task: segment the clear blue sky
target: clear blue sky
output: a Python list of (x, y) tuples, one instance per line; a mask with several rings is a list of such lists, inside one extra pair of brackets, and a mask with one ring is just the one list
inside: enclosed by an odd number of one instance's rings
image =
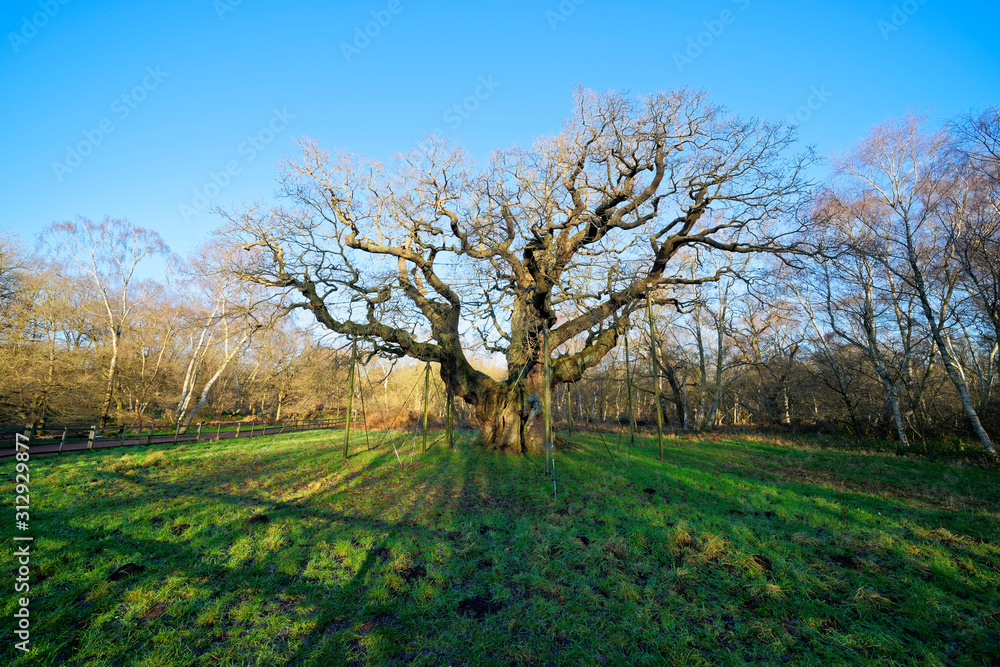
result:
[[(801, 138), (824, 154), (846, 148), (875, 123), (911, 109), (928, 111), (935, 121), (1000, 101), (1000, 6), (995, 2), (852, 0), (833, 2), (770, 2), (763, 0), (712, 0), (700, 3), (585, 0), (439, 3), (410, 1), (316, 2), (277, 3), (260, 0), (178, 0), (156, 3), (94, 0), (5, 0), (0, 9), (0, 96), (2, 225), (29, 241), (46, 223), (77, 217), (122, 217), (160, 232), (174, 251), (187, 252), (220, 223), (206, 211), (185, 217), (181, 206), (204, 207), (193, 191), (209, 189), (210, 203), (231, 206), (274, 195), (277, 161), (294, 153), (293, 137), (311, 136), (327, 148), (339, 147), (382, 159), (411, 148), (425, 135), (439, 128), (457, 139), (479, 160), (491, 151), (555, 131), (569, 110), (573, 86), (646, 92), (685, 86), (701, 87), (738, 113), (781, 119), (801, 110)], [(210, 178), (231, 164), (237, 172), (217, 193)], [(386, 26), (369, 25), (376, 37), (353, 44), (357, 33), (378, 16)], [(463, 116), (452, 108), (478, 91), (481, 96)], [(82, 144), (88, 155), (67, 159), (67, 148)]]

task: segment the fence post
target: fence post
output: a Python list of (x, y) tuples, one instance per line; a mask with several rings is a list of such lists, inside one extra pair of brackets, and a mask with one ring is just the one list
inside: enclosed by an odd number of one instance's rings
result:
[(425, 365), (425, 377), (423, 403), (423, 440), (422, 445), (424, 454), (427, 452), (428, 421), (429, 401), (430, 364), (428, 361)]
[(152, 440), (154, 429), (154, 425), (155, 424), (151, 423), (149, 429), (149, 431), (147, 435), (146, 444), (148, 446), (152, 444)]
[(64, 428), (59, 448), (58, 454), (62, 454), (67, 437), (68, 432), (68, 428)]
[(248, 437), (253, 437), (255, 428), (255, 421), (256, 420), (252, 421), (251, 426), (250, 436)]
[(96, 435), (96, 426), (92, 425), (89, 432), (87, 448), (88, 450), (93, 449), (94, 440)]
[(239, 439), (242, 423), (238, 422), (236, 432), (235, 439)]
[(178, 419), (175, 429), (175, 431), (173, 443), (177, 443), (178, 442), (181, 425)]
[(126, 429), (126, 425), (123, 424), (120, 439), (120, 447), (124, 447), (125, 441)]
[(197, 427), (196, 438), (196, 442), (200, 441), (200, 437), (203, 425), (203, 422), (199, 422)]
[(220, 440), (221, 428), (222, 423), (220, 422), (217, 426), (217, 431), (216, 440)]
[(649, 323), (650, 346), (650, 350), (654, 383), (655, 404), (654, 409), (656, 414), (659, 451), (659, 460), (664, 462), (663, 431), (663, 426), (662, 421), (659, 366), (656, 350), (655, 333), (653, 315), (651, 305), (651, 294), (652, 284), (647, 282), (646, 304)]
[(36, 419), (28, 428), (26, 445), (30, 446), (32, 440), (35, 432), (37, 421)]
[(349, 384), (348, 401), (346, 415), (344, 450), (344, 459), (348, 459), (349, 449), (349, 443), (351, 424), (351, 419), (355, 379), (356, 349), (356, 341), (352, 343), (352, 350), (349, 371)]

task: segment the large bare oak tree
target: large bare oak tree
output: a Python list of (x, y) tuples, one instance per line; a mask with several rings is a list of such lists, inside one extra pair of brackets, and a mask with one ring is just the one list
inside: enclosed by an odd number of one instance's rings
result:
[[(573, 112), (558, 135), (537, 140), (531, 148), (498, 151), (484, 167), (476, 167), (465, 154), (437, 139), (387, 165), (343, 153), (334, 155), (305, 140), (302, 159), (284, 164), (281, 186), (288, 205), (229, 212), (225, 234), (246, 250), (236, 270), (245, 279), (289, 292), (292, 307), (307, 310), (327, 329), (360, 342), (374, 352), (435, 362), (448, 389), (474, 407), (488, 448), (538, 452), (541, 440), (537, 413), (543, 382), (543, 335), (549, 336), (553, 383), (573, 383), (614, 348), (650, 292), (656, 303), (670, 303), (672, 286), (714, 281), (732, 269), (701, 269), (703, 253), (739, 254), (788, 250), (790, 214), (806, 187), (803, 170), (812, 159), (810, 151), (792, 154), (795, 129), (755, 119), (745, 120), (710, 102), (703, 93), (684, 90), (639, 97), (615, 93), (601, 95), (581, 90), (575, 95)], [(469, 359), (473, 347), (506, 357), (508, 376), (500, 382), (473, 367)]]

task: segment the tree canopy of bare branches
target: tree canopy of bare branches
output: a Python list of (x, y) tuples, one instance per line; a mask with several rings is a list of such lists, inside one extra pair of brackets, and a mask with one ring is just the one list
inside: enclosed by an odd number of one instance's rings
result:
[(96, 291), (112, 349), (107, 372), (107, 387), (101, 417), (101, 427), (108, 421), (116, 383), (120, 341), (137, 306), (155, 296), (159, 288), (155, 283), (136, 279), (136, 268), (147, 257), (168, 253), (167, 247), (155, 231), (136, 226), (126, 220), (107, 217), (98, 223), (82, 217), (78, 220), (53, 223), (43, 233), (40, 239), (87, 276)]
[[(612, 350), (650, 291), (658, 303), (672, 302), (672, 287), (716, 281), (732, 269), (723, 261), (718, 269), (689, 271), (706, 252), (727, 255), (794, 250), (786, 221), (806, 187), (803, 170), (813, 157), (808, 151), (794, 154), (792, 129), (758, 120), (744, 120), (711, 103), (704, 94), (685, 90), (636, 98), (616, 93), (601, 95), (581, 90), (575, 95), (573, 112), (558, 135), (537, 140), (530, 149), (515, 148), (495, 153), (488, 165), (476, 167), (463, 152), (434, 139), (426, 153), (403, 155), (388, 165), (346, 154), (332, 154), (305, 140), (302, 159), (285, 164), (281, 180), (287, 206), (229, 212), (226, 234), (246, 251), (236, 270), (243, 279), (287, 291), (294, 307), (308, 311), (328, 330), (363, 342), (376, 352), (437, 363), (448, 389), (475, 407), (489, 446), (522, 452), (537, 449), (538, 437), (530, 422), (532, 395), (539, 395), (543, 380), (542, 335), (550, 340), (553, 383), (576, 382)], [(471, 366), (466, 353), (474, 336), (483, 348), (506, 357), (509, 377), (499, 383)]]

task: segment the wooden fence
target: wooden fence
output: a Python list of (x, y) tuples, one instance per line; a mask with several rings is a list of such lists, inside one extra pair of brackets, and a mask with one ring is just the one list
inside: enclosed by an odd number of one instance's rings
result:
[(15, 452), (15, 434), (19, 433), (27, 436), (32, 455), (45, 454), (60, 454), (67, 452), (109, 448), (249, 437), (272, 436), (282, 433), (344, 427), (344, 417), (334, 419), (314, 420), (288, 420), (280, 422), (253, 421), (225, 422), (202, 422), (185, 428), (177, 424), (162, 426), (153, 424), (139, 428), (126, 426), (109, 426), (102, 428), (95, 425), (52, 427), (36, 432), (32, 429), (0, 429), (0, 458), (12, 456)]

